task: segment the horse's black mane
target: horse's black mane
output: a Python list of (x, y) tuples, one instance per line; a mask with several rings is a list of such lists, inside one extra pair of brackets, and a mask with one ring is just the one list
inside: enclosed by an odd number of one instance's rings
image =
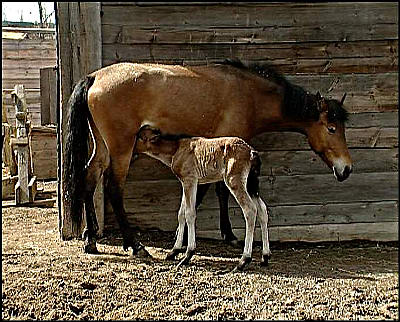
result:
[[(269, 80), (283, 87), (284, 89), (284, 93), (283, 114), (289, 117), (304, 120), (318, 120), (319, 118), (320, 112), (318, 108), (318, 100), (316, 95), (311, 94), (299, 86), (291, 83), (270, 64), (244, 63), (238, 59), (227, 59), (221, 64), (229, 65), (244, 70), (246, 70), (261, 77)], [(348, 118), (348, 113), (339, 101), (332, 99), (326, 100), (328, 107), (328, 122), (345, 122)]]

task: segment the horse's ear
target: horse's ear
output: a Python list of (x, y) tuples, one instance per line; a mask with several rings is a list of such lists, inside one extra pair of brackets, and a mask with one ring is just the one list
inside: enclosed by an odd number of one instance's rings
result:
[(342, 98), (340, 103), (341, 103), (342, 106), (346, 97), (347, 93), (344, 93), (343, 97)]
[(325, 111), (327, 111), (328, 107), (325, 100), (321, 95), (319, 91), (316, 94), (317, 104), (319, 112), (321, 113)]

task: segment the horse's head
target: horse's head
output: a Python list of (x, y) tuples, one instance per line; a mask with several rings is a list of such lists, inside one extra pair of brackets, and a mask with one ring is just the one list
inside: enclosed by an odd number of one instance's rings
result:
[(352, 170), (352, 162), (346, 142), (345, 133), (345, 126), (344, 124), (347, 118), (347, 113), (343, 107), (343, 103), (346, 96), (345, 93), (340, 102), (338, 100), (322, 98), (318, 91), (315, 96), (320, 114), (318, 120), (310, 124), (306, 131), (309, 143), (311, 147), (333, 171), (334, 175), (339, 182), (343, 181), (348, 178)]

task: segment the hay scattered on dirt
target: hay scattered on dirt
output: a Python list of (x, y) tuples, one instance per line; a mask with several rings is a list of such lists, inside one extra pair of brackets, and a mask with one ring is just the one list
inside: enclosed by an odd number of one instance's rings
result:
[(66, 242), (59, 240), (57, 209), (9, 207), (2, 210), (2, 319), (74, 320), (95, 319), (277, 319), (398, 319), (398, 249), (392, 245), (360, 244), (341, 245), (335, 244), (305, 246), (272, 244), (273, 256), (269, 268), (259, 267), (260, 247), (255, 247), (252, 264), (246, 272), (227, 273), (238, 261), (241, 251), (217, 241), (198, 240), (198, 249), (190, 267), (175, 269), (175, 263), (163, 261), (173, 242), (173, 234), (153, 232), (140, 234), (153, 258), (136, 258), (123, 251), (121, 238), (113, 236), (101, 240), (98, 245), (101, 255), (86, 255), (82, 253), (83, 242), (78, 240)]

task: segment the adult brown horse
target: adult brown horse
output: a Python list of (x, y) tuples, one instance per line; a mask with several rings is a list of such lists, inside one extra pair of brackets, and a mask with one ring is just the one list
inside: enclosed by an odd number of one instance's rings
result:
[[(314, 95), (291, 83), (268, 66), (250, 65), (246, 66), (239, 61), (228, 61), (222, 64), (184, 67), (177, 65), (120, 63), (105, 67), (87, 76), (76, 85), (70, 98), (63, 177), (64, 191), (64, 201), (70, 207), (72, 220), (78, 230), (81, 224), (83, 203), (86, 209), (85, 252), (96, 253), (96, 233), (98, 228), (93, 201), (94, 190), (103, 173), (107, 171), (105, 191), (110, 200), (122, 233), (124, 250), (132, 246), (133, 254), (143, 248), (137, 239), (126, 218), (123, 203), (123, 190), (136, 141), (136, 135), (141, 126), (146, 124), (159, 128), (168, 133), (184, 133), (189, 135), (206, 137), (237, 136), (247, 141), (258, 134), (268, 131), (293, 131), (305, 134), (311, 147), (333, 171), (339, 181), (345, 180), (352, 172), (352, 163), (345, 139), (345, 121), (348, 115), (343, 107), (344, 95), (341, 101), (324, 99), (319, 93)], [(89, 159), (88, 144), (89, 133), (94, 143), (93, 152)], [(226, 239), (234, 238), (229, 224), (230, 235)], [(227, 218), (227, 207), (225, 203), (226, 216), (220, 220)]]

